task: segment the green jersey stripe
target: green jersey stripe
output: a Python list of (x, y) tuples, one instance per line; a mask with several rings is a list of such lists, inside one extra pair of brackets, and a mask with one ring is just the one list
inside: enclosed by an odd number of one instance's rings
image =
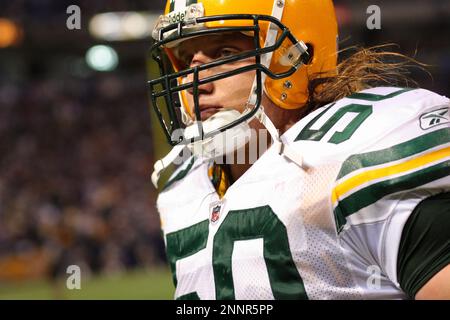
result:
[(339, 201), (338, 205), (334, 211), (338, 232), (345, 224), (346, 220), (345, 218), (355, 213), (361, 209), (370, 205), (376, 202), (387, 195), (406, 190), (415, 188), (420, 186), (450, 175), (450, 160), (445, 161), (440, 163), (409, 174), (383, 181), (366, 187), (355, 192), (344, 199)]
[(402, 159), (403, 158), (409, 157), (437, 146), (450, 142), (450, 128), (443, 128), (402, 143), (386, 149), (365, 153), (350, 156), (343, 164), (341, 169), (338, 175), (337, 180), (359, 169), (378, 165)]
[(186, 0), (186, 6), (188, 6), (192, 4), (194, 4), (198, 2), (197, 0)]
[(169, 187), (174, 183), (184, 178), (191, 169), (196, 159), (195, 157), (191, 157), (189, 164), (187, 165), (185, 169), (183, 169), (176, 174), (176, 176), (175, 176), (166, 183), (163, 188), (162, 191), (166, 190)]
[(170, 10), (169, 12), (171, 13), (175, 11), (175, 6), (176, 2), (180, 2), (185, 1), (185, 7), (190, 6), (188, 5), (194, 4), (198, 2), (198, 0), (171, 0), (170, 3)]
[(410, 88), (406, 88), (408, 89), (404, 89), (397, 91), (393, 92), (387, 95), (382, 95), (367, 93), (355, 93), (345, 98), (351, 99), (354, 99), (372, 101), (380, 101), (392, 98), (399, 95), (412, 90), (414, 89)]

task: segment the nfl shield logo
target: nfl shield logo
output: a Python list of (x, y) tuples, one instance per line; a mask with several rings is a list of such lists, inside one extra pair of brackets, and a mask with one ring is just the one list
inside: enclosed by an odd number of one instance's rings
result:
[(220, 205), (217, 205), (213, 207), (211, 215), (211, 220), (210, 218), (211, 223), (214, 223), (218, 221), (220, 217), (220, 213), (221, 207)]

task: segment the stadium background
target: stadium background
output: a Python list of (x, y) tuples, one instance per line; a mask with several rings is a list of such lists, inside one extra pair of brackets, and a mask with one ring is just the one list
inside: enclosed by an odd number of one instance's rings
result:
[[(150, 27), (163, 8), (164, 0), (86, 0), (82, 1), (52, 0), (0, 0), (0, 299), (171, 299), (174, 290), (168, 270), (155, 204), (156, 193), (149, 180), (154, 159), (163, 153), (166, 147), (156, 123), (152, 123), (145, 83), (148, 77), (146, 55), (151, 42), (149, 35)], [(365, 1), (335, 0), (340, 28), (340, 48), (356, 45), (367, 46), (386, 43), (398, 44), (394, 49), (431, 65), (428, 69), (433, 77), (417, 70), (410, 74), (421, 86), (447, 96), (450, 92), (450, 2), (446, 0), (427, 0)], [(82, 290), (68, 290), (65, 285), (67, 265), (78, 264), (82, 271)], [(381, 7), (381, 30), (370, 30), (366, 27), (367, 7), (374, 4)], [(81, 8), (81, 30), (67, 30), (67, 7), (74, 3)], [(97, 61), (95, 54), (86, 59), (88, 50), (97, 45), (105, 45), (109, 48), (97, 47)]]

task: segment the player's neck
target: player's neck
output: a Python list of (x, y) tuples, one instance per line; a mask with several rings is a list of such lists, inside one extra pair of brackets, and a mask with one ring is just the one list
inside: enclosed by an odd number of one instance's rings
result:
[[(245, 147), (245, 160), (243, 164), (242, 161), (237, 161), (238, 157), (237, 152), (234, 153), (233, 162), (227, 164), (229, 167), (229, 171), (231, 175), (230, 180), (230, 185), (237, 180), (252, 166), (255, 159), (259, 159), (265, 151), (269, 148), (272, 143), (272, 139), (267, 130), (258, 120), (254, 119), (250, 122), (250, 127), (257, 132), (256, 137), (256, 147), (250, 148), (248, 143)], [(279, 134), (282, 135), (307, 113), (303, 109), (291, 110), (287, 110), (279, 108), (274, 104), (265, 96), (265, 102), (266, 106), (265, 110), (277, 129), (279, 129)], [(262, 137), (266, 137), (267, 140), (265, 145), (259, 141)], [(257, 150), (257, 155), (250, 155), (250, 149), (254, 151)], [(266, 134), (259, 134), (262, 130)]]

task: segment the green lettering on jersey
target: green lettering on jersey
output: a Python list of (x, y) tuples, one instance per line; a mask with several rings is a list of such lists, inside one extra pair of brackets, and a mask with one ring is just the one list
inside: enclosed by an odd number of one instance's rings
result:
[(299, 134), (295, 140), (295, 141), (304, 140), (308, 140), (319, 141), (334, 127), (343, 116), (350, 112), (357, 114), (347, 126), (340, 132), (335, 132), (327, 142), (337, 144), (348, 140), (361, 125), (372, 113), (372, 105), (351, 104), (341, 108), (327, 121), (319, 129), (315, 130), (310, 128), (334, 105), (330, 106), (308, 123)]
[(195, 292), (191, 293), (188, 294), (184, 295), (183, 295), (177, 298), (176, 300), (200, 300), (200, 299), (197, 293)]
[[(268, 272), (271, 289), (275, 299), (308, 299), (303, 283), (292, 257), (289, 245), (286, 228), (269, 206), (265, 206), (251, 209), (230, 211), (214, 236), (212, 264), (215, 284), (216, 299), (235, 299), (232, 271), (232, 257), (234, 242), (240, 240), (263, 239), (264, 247), (264, 258)], [(176, 264), (177, 260), (193, 255), (206, 247), (209, 231), (209, 220), (205, 220), (192, 226), (166, 235), (167, 253), (173, 275), (174, 284), (177, 285), (176, 272)], [(196, 291), (181, 296), (177, 299), (200, 299)]]
[(192, 226), (166, 235), (166, 241), (167, 253), (172, 273), (175, 286), (177, 285), (176, 270), (176, 264), (177, 260), (193, 255), (206, 247), (209, 230), (208, 231), (209, 224), (209, 220), (205, 220)]
[[(330, 143), (338, 144), (349, 139), (354, 133), (370, 115), (372, 112), (372, 105), (350, 104), (339, 109), (327, 122), (322, 125), (322, 127), (316, 130), (310, 129), (318, 120), (327, 113), (327, 111), (335, 105), (335, 102), (309, 122), (299, 134), (294, 141), (305, 140), (320, 141), (336, 124), (346, 113), (351, 112), (358, 114), (346, 127), (342, 132), (335, 132), (333, 136), (327, 141)], [(372, 102), (380, 101), (392, 98), (399, 95), (412, 90), (414, 90), (410, 88), (398, 90), (386, 95), (373, 94), (369, 93), (355, 93), (345, 98), (350, 99), (364, 100)]]
[(266, 264), (272, 291), (275, 299), (308, 299), (304, 287), (303, 281), (299, 274), (291, 254), (286, 228), (269, 206), (255, 208), (242, 210), (230, 211), (217, 232), (214, 239), (213, 252), (213, 264), (214, 276), (216, 284), (216, 298), (221, 300), (226, 299), (235, 299), (232, 270), (232, 257), (234, 242), (240, 240), (263, 239), (264, 247), (264, 259)]

